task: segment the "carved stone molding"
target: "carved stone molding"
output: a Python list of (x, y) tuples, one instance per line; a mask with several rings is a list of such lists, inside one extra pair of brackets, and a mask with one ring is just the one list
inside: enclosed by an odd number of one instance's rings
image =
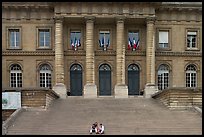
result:
[(65, 51), (64, 54), (66, 56), (85, 56), (86, 55), (86, 51), (82, 50), (83, 51), (77, 50), (79, 51), (75, 51), (71, 50), (73, 51)]
[(126, 56), (136, 56), (134, 55), (139, 56), (145, 56), (146, 55), (146, 51), (137, 51), (133, 52), (131, 51), (127, 51), (125, 52)]
[(94, 22), (96, 17), (94, 16), (86, 16), (83, 18), (87, 21), (85, 22)]
[(55, 55), (54, 51), (3, 51), (2, 54), (2, 56), (54, 56)]
[(146, 23), (149, 24), (154, 24), (156, 20), (156, 17), (147, 17), (146, 19)]
[(115, 19), (117, 23), (124, 23), (124, 22), (126, 18), (125, 16), (116, 16)]
[[(2, 51), (2, 56), (53, 56), (55, 55), (55, 51)], [(161, 51), (163, 52), (157, 51), (155, 52), (155, 56), (184, 56), (191, 57), (189, 56), (196, 57), (202, 57), (202, 53), (200, 52), (167, 52)], [(86, 55), (86, 51), (65, 51), (65, 56), (84, 56)], [(116, 55), (116, 51), (95, 51), (95, 56), (104, 56), (109, 55), (114, 56)], [(127, 56), (144, 56), (146, 55), (146, 51), (138, 51), (134, 52), (130, 51), (126, 51), (125, 54)]]
[(56, 16), (54, 17), (55, 23), (63, 23), (64, 19), (64, 17), (62, 16)]
[(156, 51), (155, 54), (155, 56), (184, 56), (191, 57), (189, 56), (196, 57), (202, 57), (202, 53), (200, 52), (163, 52), (165, 51), (161, 52)]
[(95, 51), (95, 56), (116, 56), (116, 51), (110, 50), (112, 51)]

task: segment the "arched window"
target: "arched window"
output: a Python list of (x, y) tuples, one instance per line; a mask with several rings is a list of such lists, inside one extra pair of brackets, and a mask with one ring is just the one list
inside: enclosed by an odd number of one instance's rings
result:
[(73, 64), (71, 67), (71, 71), (82, 71), (82, 67), (78, 64)]
[(111, 69), (109, 65), (107, 64), (103, 64), (99, 67), (99, 71), (110, 71)]
[(40, 66), (40, 73), (39, 71), (40, 77), (40, 87), (47, 87), (51, 88), (51, 69), (49, 65), (45, 64), (44, 64)]
[(196, 87), (196, 82), (197, 84), (196, 80), (197, 74), (196, 73), (196, 69), (195, 65), (191, 64), (187, 66), (186, 69), (186, 87)]
[(139, 71), (139, 68), (136, 64), (132, 64), (128, 66), (128, 71)]
[(20, 66), (21, 65), (15, 64), (13, 64), (10, 68), (10, 87), (22, 87), (22, 70)]
[(159, 66), (158, 73), (158, 89), (161, 90), (162, 90), (168, 87), (169, 85), (169, 67), (167, 65), (163, 64)]

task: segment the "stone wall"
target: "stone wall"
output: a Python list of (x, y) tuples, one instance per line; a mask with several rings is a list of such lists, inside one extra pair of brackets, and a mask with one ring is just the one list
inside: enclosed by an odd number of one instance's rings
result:
[(192, 89), (194, 88), (169, 88), (171, 89), (166, 89), (162, 91), (160, 91), (153, 95), (152, 98), (156, 99), (160, 101), (169, 108), (173, 109), (177, 108), (181, 109), (182, 107), (183, 109), (190, 108), (193, 106), (197, 106), (201, 108), (202, 108), (202, 89), (200, 88)]
[[(13, 92), (17, 91), (21, 92), (21, 107), (26, 108), (40, 108), (45, 109), (56, 99), (60, 97), (52, 90), (50, 89), (40, 88), (38, 89), (7, 89), (3, 89), (3, 91), (8, 92)], [(6, 120), (11, 114), (15, 112), (15, 110), (14, 109), (10, 110), (10, 109), (8, 110), (2, 110), (2, 121)]]

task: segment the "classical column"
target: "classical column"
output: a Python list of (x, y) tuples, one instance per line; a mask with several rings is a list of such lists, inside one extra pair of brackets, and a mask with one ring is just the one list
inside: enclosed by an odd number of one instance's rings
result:
[(60, 95), (61, 98), (66, 98), (66, 88), (64, 84), (64, 56), (63, 39), (63, 18), (55, 18), (55, 87), (54, 85), (53, 89), (56, 93)]
[(86, 85), (84, 87), (84, 97), (87, 98), (96, 98), (97, 96), (97, 88), (95, 82), (95, 71), (94, 54), (94, 24), (94, 20), (95, 18), (91, 16), (92, 17), (85, 17), (86, 21)]
[(117, 17), (116, 20), (116, 48), (116, 78), (115, 93), (115, 98), (127, 98), (128, 96), (128, 88), (126, 84), (125, 86), (125, 52), (124, 35), (124, 17)]
[(146, 34), (146, 83), (144, 95), (146, 98), (150, 98), (152, 94), (154, 94), (157, 90), (157, 86), (155, 84), (155, 30), (154, 26), (155, 18), (147, 18), (146, 23), (147, 23)]

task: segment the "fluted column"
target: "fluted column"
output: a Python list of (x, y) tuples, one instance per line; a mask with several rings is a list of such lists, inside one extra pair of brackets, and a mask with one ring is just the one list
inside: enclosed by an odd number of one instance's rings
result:
[(66, 88), (64, 84), (64, 56), (63, 39), (63, 18), (55, 18), (55, 86), (53, 88), (54, 91), (60, 95), (60, 97), (65, 98), (66, 96)]
[(149, 98), (149, 97), (157, 91), (157, 86), (155, 84), (155, 30), (154, 26), (155, 18), (147, 18), (146, 23), (146, 54), (146, 82), (145, 93), (145, 97)]
[(128, 97), (128, 93), (127, 86), (125, 84), (125, 51), (124, 34), (124, 17), (117, 17), (116, 20), (116, 52), (116, 80), (115, 93), (115, 97), (120, 98)]
[(97, 97), (97, 89), (95, 83), (95, 72), (94, 49), (94, 23), (95, 17), (89, 16), (90, 17), (85, 17), (86, 23), (86, 74), (86, 84), (84, 88), (84, 97), (93, 98)]

